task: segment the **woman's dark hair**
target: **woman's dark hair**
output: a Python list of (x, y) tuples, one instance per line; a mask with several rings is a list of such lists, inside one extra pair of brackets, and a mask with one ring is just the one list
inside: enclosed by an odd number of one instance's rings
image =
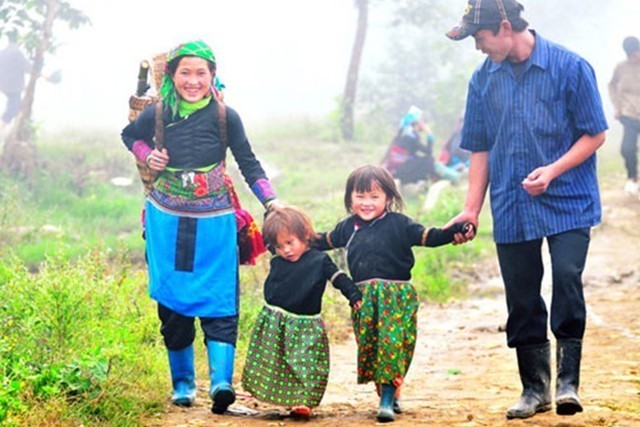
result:
[[(195, 55), (180, 55), (169, 62), (167, 63), (167, 67), (170, 76), (174, 76), (180, 62), (183, 58), (188, 57), (199, 57)], [(208, 60), (206, 60), (206, 61), (208, 65), (209, 71), (213, 73), (216, 69), (216, 64)]]
[(277, 244), (277, 238), (280, 233), (284, 231), (294, 235), (303, 242), (310, 243), (316, 236), (310, 217), (297, 207), (291, 206), (286, 206), (270, 212), (267, 216), (264, 222), (262, 231), (263, 239), (267, 245), (274, 246)]
[(395, 211), (402, 211), (404, 207), (404, 203), (401, 195), (398, 190), (394, 180), (390, 173), (384, 168), (380, 166), (367, 164), (359, 167), (350, 174), (346, 183), (344, 199), (344, 204), (347, 212), (352, 213), (351, 196), (353, 192), (367, 192), (372, 190), (373, 185), (377, 185), (386, 195), (391, 202), (389, 206), (390, 210)]

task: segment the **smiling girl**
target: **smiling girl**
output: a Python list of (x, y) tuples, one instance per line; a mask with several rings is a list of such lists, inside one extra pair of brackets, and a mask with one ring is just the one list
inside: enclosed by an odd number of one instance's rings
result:
[(354, 329), (358, 346), (358, 384), (374, 381), (381, 398), (377, 419), (381, 422), (393, 421), (396, 413), (402, 412), (399, 402), (400, 387), (411, 363), (416, 341), (418, 299), (416, 291), (410, 281), (414, 258), (412, 251), (413, 246), (437, 247), (452, 242), (456, 233), (470, 233), (470, 225), (458, 223), (447, 229), (426, 228), (399, 212), (403, 207), (403, 200), (390, 173), (381, 166), (364, 165), (352, 172), (347, 180), (344, 201), (346, 209), (351, 215), (336, 226), (332, 232), (319, 234), (315, 246), (320, 249), (346, 248), (350, 273), (364, 296), (362, 308), (353, 314)]

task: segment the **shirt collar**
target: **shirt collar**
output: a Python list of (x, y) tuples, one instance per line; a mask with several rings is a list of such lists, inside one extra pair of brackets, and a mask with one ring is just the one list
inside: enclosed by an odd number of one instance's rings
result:
[[(526, 61), (528, 63), (526, 67), (527, 69), (532, 66), (536, 66), (544, 70), (548, 68), (549, 60), (549, 48), (548, 43), (544, 38), (540, 37), (535, 30), (528, 30), (532, 32), (535, 37), (535, 41), (534, 48), (531, 55)], [(499, 63), (494, 62), (488, 59), (489, 63), (488, 72), (494, 72), (500, 69), (506, 69), (510, 68), (510, 64), (507, 64), (508, 61), (504, 61)]]

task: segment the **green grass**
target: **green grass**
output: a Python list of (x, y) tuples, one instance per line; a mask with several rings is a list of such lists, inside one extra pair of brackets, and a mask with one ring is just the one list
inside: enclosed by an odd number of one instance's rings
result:
[[(133, 161), (115, 134), (69, 133), (50, 135), (38, 144), (39, 168), (31, 184), (0, 173), (0, 424), (12, 426), (43, 425), (53, 426), (74, 425), (135, 426), (164, 409), (170, 388), (166, 358), (153, 301), (147, 296), (147, 277), (144, 261), (144, 243), (140, 236), (140, 213), (143, 197)], [(290, 127), (284, 122), (251, 138), (254, 151), (269, 169), (279, 171), (272, 179), (282, 202), (300, 206), (310, 213), (319, 231), (328, 230), (346, 215), (343, 204), (343, 187), (347, 176), (358, 164), (378, 162), (386, 149), (387, 140), (352, 143), (332, 141), (335, 131), (323, 124), (299, 121)], [(464, 294), (465, 283), (456, 277), (485, 254), (490, 243), (490, 232), (483, 231), (482, 238), (462, 247), (415, 248), (416, 264), (413, 281), (423, 300), (443, 301)], [(239, 378), (253, 321), (262, 305), (262, 285), (268, 269), (268, 258), (263, 256), (255, 267), (241, 267), (241, 318), (235, 379)], [(406, 213), (428, 226), (441, 226), (463, 205), (462, 189), (453, 187), (444, 191), (436, 208), (428, 213), (422, 212), (423, 194), (406, 197)], [(346, 337), (350, 322), (347, 301), (329, 285), (322, 308), (332, 342)], [(244, 206), (261, 222), (263, 209), (244, 184), (230, 158), (231, 170)], [(203, 346), (196, 346), (199, 378), (207, 377)], [(112, 177), (131, 177), (133, 185), (121, 188), (111, 183)], [(340, 250), (331, 255), (344, 266)]]

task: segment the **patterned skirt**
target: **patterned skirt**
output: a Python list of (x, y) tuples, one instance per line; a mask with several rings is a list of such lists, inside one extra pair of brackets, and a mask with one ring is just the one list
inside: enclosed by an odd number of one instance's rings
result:
[(324, 322), (319, 315), (310, 316), (293, 314), (277, 307), (265, 305), (259, 314), (252, 333), (242, 378), (243, 388), (259, 400), (267, 403), (284, 406), (306, 405), (312, 407), (318, 406), (324, 394), (327, 385), (329, 372), (329, 346)]
[(388, 281), (380, 279), (373, 279), (357, 283), (363, 295), (363, 303), (362, 308), (352, 314), (355, 336), (358, 344), (357, 377), (357, 383), (362, 384), (372, 381), (377, 384), (388, 383), (399, 377), (404, 378), (412, 361), (416, 342), (417, 330), (417, 312), (419, 303), (415, 289), (411, 283), (400, 281)]

